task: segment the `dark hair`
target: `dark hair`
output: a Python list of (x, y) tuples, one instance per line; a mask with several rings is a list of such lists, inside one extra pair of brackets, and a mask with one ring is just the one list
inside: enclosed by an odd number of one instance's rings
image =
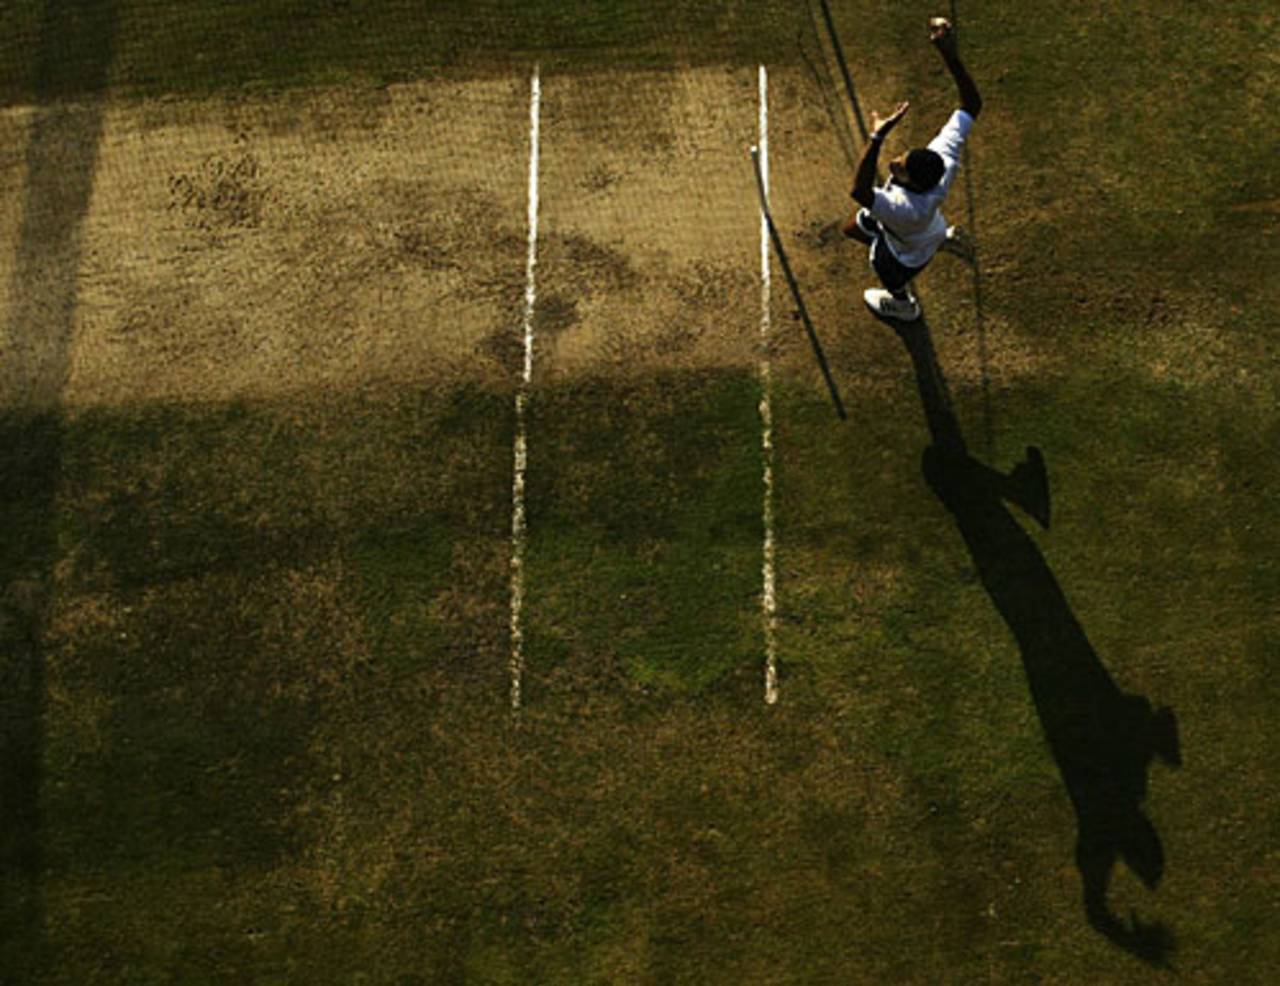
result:
[(945, 165), (941, 156), (933, 150), (925, 149), (914, 149), (908, 153), (906, 161), (906, 170), (913, 184), (921, 191), (929, 191), (937, 185), (945, 173)]

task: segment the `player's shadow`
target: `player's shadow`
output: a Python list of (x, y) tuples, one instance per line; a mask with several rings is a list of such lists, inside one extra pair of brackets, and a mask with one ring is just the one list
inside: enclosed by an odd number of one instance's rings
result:
[(1173, 711), (1153, 708), (1147, 698), (1121, 691), (1102, 664), (1041, 552), (1007, 507), (1012, 502), (1047, 529), (1050, 519), (1048, 482), (1043, 460), (1036, 449), (1007, 475), (970, 456), (951, 404), (925, 320), (910, 325), (890, 322), (910, 353), (932, 442), (922, 455), (925, 480), (954, 518), (986, 590), (1017, 641), (1034, 705), (1077, 816), (1076, 860), (1082, 878), (1085, 913), (1092, 926), (1122, 948), (1153, 964), (1168, 965), (1175, 944), (1171, 930), (1160, 922), (1146, 923), (1133, 913), (1126, 922), (1108, 907), (1107, 890), (1116, 861), (1123, 860), (1150, 890), (1156, 888), (1164, 873), (1165, 857), (1158, 833), (1141, 808), (1147, 792), (1147, 771), (1154, 757), (1176, 767), (1180, 762), (1178, 731)]

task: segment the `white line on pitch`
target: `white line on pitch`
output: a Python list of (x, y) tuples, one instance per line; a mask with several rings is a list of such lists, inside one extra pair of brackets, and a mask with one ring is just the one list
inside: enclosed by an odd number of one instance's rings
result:
[(515, 401), (515, 415), (511, 579), (511, 704), (513, 709), (520, 709), (524, 661), (523, 642), (524, 560), (527, 537), (525, 513), (525, 476), (527, 464), (527, 445), (525, 411), (532, 375), (533, 353), (533, 319), (536, 302), (536, 278), (538, 219), (538, 180), (541, 88), (539, 70), (535, 66), (531, 81), (530, 116), (530, 153), (528, 193), (528, 244), (523, 322), (524, 356), (522, 374)]
[[(773, 497), (773, 464), (770, 342), (771, 329), (770, 308), (770, 248), (768, 226), (762, 208), (760, 220), (761, 297), (760, 346), (760, 367), (761, 395), (759, 408), (762, 424), (763, 490), (763, 516), (764, 536), (762, 570), (762, 614), (766, 653), (765, 700), (768, 704), (776, 703), (778, 696), (776, 645), (776, 605)], [(759, 128), (758, 143), (761, 174), (766, 197), (768, 189), (767, 74), (763, 63), (759, 68)]]

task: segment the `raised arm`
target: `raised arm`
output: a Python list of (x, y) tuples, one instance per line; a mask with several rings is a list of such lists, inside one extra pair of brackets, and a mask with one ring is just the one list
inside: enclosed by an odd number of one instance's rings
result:
[(977, 117), (982, 107), (982, 100), (976, 85), (959, 57), (954, 28), (945, 17), (933, 17), (929, 22), (930, 40), (935, 46), (956, 83), (962, 108), (973, 118)]
[(883, 119), (873, 110), (871, 114), (872, 132), (867, 142), (855, 176), (855, 181), (851, 196), (861, 205), (869, 209), (874, 205), (875, 198), (874, 191), (879, 151), (885, 137), (902, 118), (909, 108), (909, 102), (902, 102), (889, 117)]

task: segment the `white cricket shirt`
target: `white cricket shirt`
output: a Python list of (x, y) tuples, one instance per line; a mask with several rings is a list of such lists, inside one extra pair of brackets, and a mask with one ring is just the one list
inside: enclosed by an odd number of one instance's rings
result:
[(913, 192), (891, 180), (885, 187), (874, 189), (874, 202), (870, 212), (885, 228), (889, 249), (901, 263), (910, 267), (924, 267), (945, 240), (947, 223), (940, 209), (960, 164), (961, 151), (974, 121), (964, 109), (957, 109), (927, 147), (940, 155), (945, 167), (942, 178), (934, 188), (925, 193)]

